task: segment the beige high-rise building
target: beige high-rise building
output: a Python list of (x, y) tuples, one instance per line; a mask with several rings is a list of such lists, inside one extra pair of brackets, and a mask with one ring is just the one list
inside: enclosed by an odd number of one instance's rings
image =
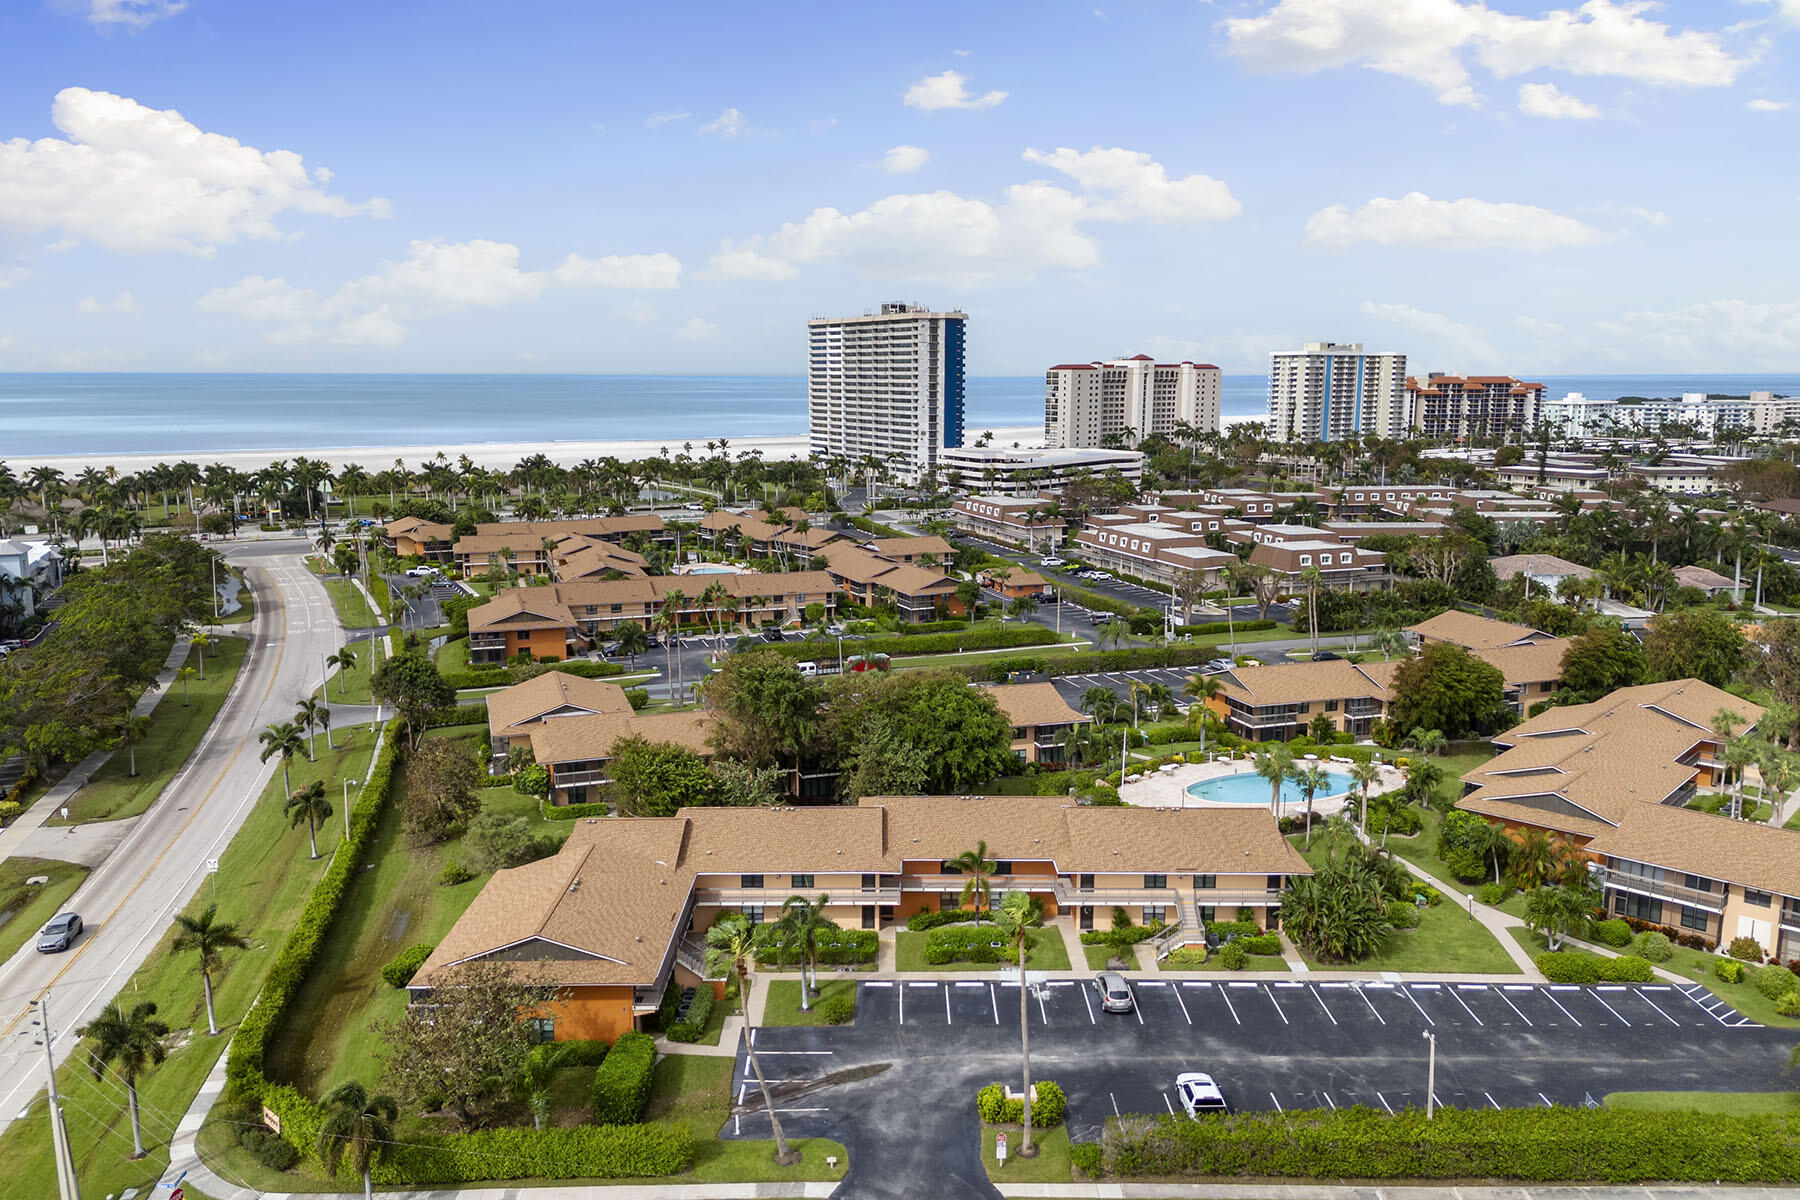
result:
[(1117, 436), (1129, 444), (1149, 434), (1172, 435), (1182, 423), (1210, 431), (1219, 431), (1222, 373), (1216, 365), (1184, 361), (1176, 364), (1158, 364), (1148, 355), (1139, 355), (1130, 358), (1051, 367), (1046, 374), (1045, 441), (1052, 448), (1095, 447)]
[(1462, 376), (1433, 372), (1422, 381), (1410, 376), (1405, 380), (1413, 428), (1427, 437), (1479, 438), (1516, 436), (1532, 430), (1538, 423), (1543, 402), (1544, 385), (1508, 377), (1486, 376)]
[(962, 445), (964, 424), (964, 331), (966, 313), (938, 312), (903, 303), (883, 303), (877, 311), (857, 317), (809, 319), (808, 396), (811, 453), (826, 459), (840, 457), (856, 465), (870, 458), (884, 464), (898, 477), (911, 483), (938, 469), (939, 450)]
[(1404, 438), (1412, 426), (1405, 386), (1406, 355), (1398, 353), (1367, 353), (1360, 343), (1308, 342), (1298, 351), (1278, 351), (1271, 354), (1268, 425), (1270, 436), (1279, 441), (1338, 441), (1353, 434)]

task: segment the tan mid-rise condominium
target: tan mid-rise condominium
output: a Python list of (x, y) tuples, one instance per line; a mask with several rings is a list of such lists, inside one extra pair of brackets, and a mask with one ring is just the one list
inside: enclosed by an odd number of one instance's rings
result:
[(1046, 372), (1045, 437), (1046, 445), (1058, 448), (1097, 447), (1116, 441), (1132, 444), (1149, 434), (1173, 435), (1181, 425), (1215, 433), (1221, 428), (1221, 371), (1216, 365), (1186, 361), (1174, 364), (1156, 363), (1149, 355), (1139, 355), (1125, 359), (1056, 365)]
[(1334, 441), (1356, 436), (1405, 437), (1411, 426), (1405, 381), (1406, 355), (1397, 353), (1366, 353), (1360, 343), (1308, 342), (1299, 351), (1278, 351), (1271, 354), (1268, 425), (1270, 434), (1277, 441)]
[(808, 382), (810, 449), (815, 456), (861, 464), (871, 460), (912, 483), (937, 470), (940, 450), (962, 445), (964, 422), (964, 333), (966, 313), (933, 312), (922, 306), (885, 302), (877, 312), (846, 318), (809, 319)]

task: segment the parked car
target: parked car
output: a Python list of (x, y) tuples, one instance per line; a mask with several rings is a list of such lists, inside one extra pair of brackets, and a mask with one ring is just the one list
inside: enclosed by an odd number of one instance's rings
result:
[(1060, 567), (1065, 565), (1065, 560), (1061, 558), (1052, 556), (1040, 559), (1040, 566), (1048, 568), (1053, 568)]
[(409, 568), (405, 572), (405, 576), (417, 578), (438, 576), (439, 572), (436, 569), (428, 566), (418, 566)]
[(1203, 673), (1208, 673), (1228, 671), (1235, 668), (1235, 661), (1228, 657), (1221, 657), (1208, 662), (1203, 669)]
[(815, 662), (809, 661), (801, 661), (796, 664), (797, 672), (804, 677), (813, 677), (818, 675), (819, 671), (818, 666)]
[(1176, 1091), (1184, 1111), (1189, 1118), (1196, 1119), (1204, 1113), (1222, 1113), (1228, 1111), (1228, 1107), (1220, 1090), (1209, 1074), (1198, 1072), (1186, 1072), (1178, 1075), (1176, 1079)]
[(704, 505), (698, 502), (690, 502), (683, 505), (684, 510), (689, 511), (704, 511)]
[(785, 641), (785, 636), (781, 629), (777, 626), (771, 626), (762, 630), (760, 635), (764, 641), (775, 643), (779, 643)]
[(1342, 656), (1329, 651), (1320, 651), (1313, 654), (1311, 660), (1315, 662), (1338, 661), (1342, 661)]
[(41, 953), (53, 953), (67, 950), (81, 933), (83, 928), (82, 918), (74, 912), (64, 912), (54, 917), (40, 929), (36, 944), (37, 951)]
[(1128, 982), (1123, 975), (1116, 972), (1104, 971), (1093, 978), (1092, 985), (1099, 997), (1102, 1011), (1127, 1014), (1134, 1009), (1134, 997)]

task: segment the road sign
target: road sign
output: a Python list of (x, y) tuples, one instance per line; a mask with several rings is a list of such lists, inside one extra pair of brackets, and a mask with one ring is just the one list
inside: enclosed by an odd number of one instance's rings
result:
[(211, 873), (219, 871), (220, 860), (217, 858), (210, 858), (206, 860), (206, 871)]
[(1005, 1132), (996, 1132), (995, 1152), (997, 1161), (1004, 1163), (1008, 1153), (1007, 1136)]

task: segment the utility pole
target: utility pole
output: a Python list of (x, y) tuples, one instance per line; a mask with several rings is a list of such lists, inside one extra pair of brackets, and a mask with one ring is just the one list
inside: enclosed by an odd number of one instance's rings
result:
[(1435, 1104), (1435, 1034), (1428, 1029), (1423, 1035), (1429, 1044), (1428, 1071), (1428, 1081), (1426, 1111), (1426, 1120), (1432, 1120)]
[(52, 1035), (46, 994), (37, 1000), (43, 1045), (45, 1051), (50, 1123), (60, 1200), (80, 1200), (79, 1189), (55, 1077), (55, 1066), (52, 1051)]

